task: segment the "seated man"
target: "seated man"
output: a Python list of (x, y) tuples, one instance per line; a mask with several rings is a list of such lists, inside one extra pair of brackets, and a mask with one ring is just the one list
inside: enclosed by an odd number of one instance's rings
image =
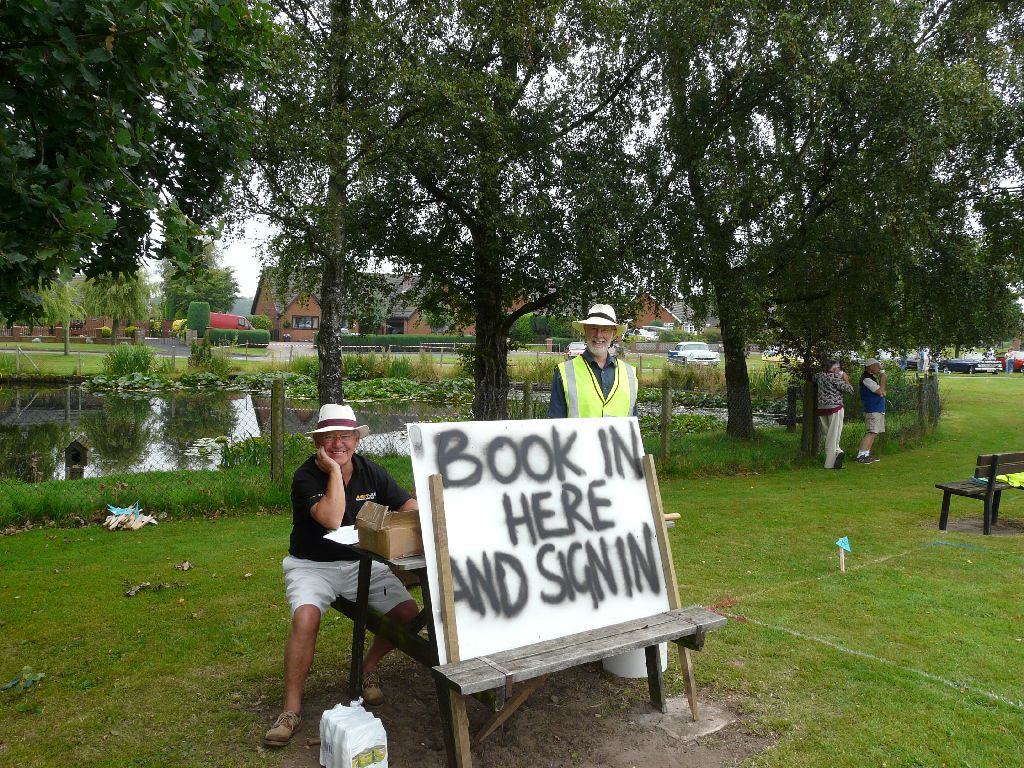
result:
[[(283, 562), (286, 591), (292, 613), (292, 622), (285, 650), (285, 708), (263, 739), (266, 745), (282, 746), (288, 743), (299, 723), (304, 684), (312, 662), (322, 614), (339, 595), (353, 601), (357, 597), (358, 561), (351, 547), (322, 538), (342, 525), (353, 525), (363, 502), (371, 500), (397, 510), (417, 510), (417, 502), (379, 465), (355, 453), (359, 440), (370, 432), (368, 426), (358, 424), (351, 406), (327, 404), (320, 409), (317, 429), (310, 432), (318, 451), (295, 471), (292, 484), (293, 524), (288, 555)], [(369, 605), (399, 623), (410, 623), (420, 610), (398, 578), (383, 563), (372, 563)], [(363, 661), (363, 701), (368, 705), (381, 704), (384, 698), (373, 673), (379, 661), (394, 645), (376, 636)]]

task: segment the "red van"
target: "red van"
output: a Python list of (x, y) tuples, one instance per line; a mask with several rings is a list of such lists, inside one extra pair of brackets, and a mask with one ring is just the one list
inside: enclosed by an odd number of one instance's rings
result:
[(246, 317), (239, 315), (223, 313), (211, 312), (210, 317), (209, 328), (236, 330), (252, 330), (253, 326)]

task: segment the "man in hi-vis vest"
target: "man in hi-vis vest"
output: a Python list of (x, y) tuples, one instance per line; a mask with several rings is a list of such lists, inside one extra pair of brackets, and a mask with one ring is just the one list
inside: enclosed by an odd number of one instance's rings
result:
[(612, 354), (612, 342), (623, 333), (625, 328), (617, 322), (615, 311), (609, 304), (595, 304), (590, 310), (587, 318), (573, 322), (574, 327), (583, 331), (586, 349), (583, 353), (558, 365), (554, 373), (548, 414), (549, 418), (619, 416), (637, 416), (637, 378), (635, 369)]

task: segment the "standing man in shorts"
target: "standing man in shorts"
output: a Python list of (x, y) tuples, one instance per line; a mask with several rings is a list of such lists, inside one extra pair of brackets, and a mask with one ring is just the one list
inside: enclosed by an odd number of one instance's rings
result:
[(855, 462), (866, 464), (874, 463), (880, 460), (870, 455), (871, 448), (877, 434), (885, 433), (886, 381), (886, 372), (882, 369), (879, 359), (869, 358), (865, 363), (865, 370), (860, 380), (859, 391), (863, 406), (866, 433), (861, 442)]
[[(351, 406), (331, 404), (321, 406), (317, 427), (311, 433), (317, 450), (294, 474), (291, 493), (293, 521), (288, 555), (283, 562), (286, 591), (293, 618), (285, 650), (285, 707), (263, 739), (268, 746), (286, 746), (299, 725), (303, 687), (313, 659), (321, 617), (338, 595), (356, 599), (359, 562), (351, 547), (324, 538), (325, 534), (342, 526), (351, 526), (364, 502), (371, 500), (395, 510), (418, 510), (418, 502), (396, 483), (384, 468), (356, 453), (359, 440), (370, 432), (367, 426), (359, 425)], [(372, 563), (369, 605), (397, 622), (408, 624), (416, 617), (420, 609), (400, 581), (384, 564)], [(394, 645), (377, 636), (363, 659), (363, 702), (371, 706), (382, 703), (384, 698), (374, 673), (378, 662)]]

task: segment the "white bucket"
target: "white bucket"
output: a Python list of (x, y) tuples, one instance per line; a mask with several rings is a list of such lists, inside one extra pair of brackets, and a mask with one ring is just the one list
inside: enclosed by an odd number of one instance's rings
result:
[[(609, 673), (626, 678), (646, 678), (648, 674), (647, 669), (645, 649), (642, 648), (602, 659), (603, 668)], [(666, 642), (659, 645), (659, 653), (661, 664), (661, 671), (666, 672), (668, 664), (668, 644)]]

